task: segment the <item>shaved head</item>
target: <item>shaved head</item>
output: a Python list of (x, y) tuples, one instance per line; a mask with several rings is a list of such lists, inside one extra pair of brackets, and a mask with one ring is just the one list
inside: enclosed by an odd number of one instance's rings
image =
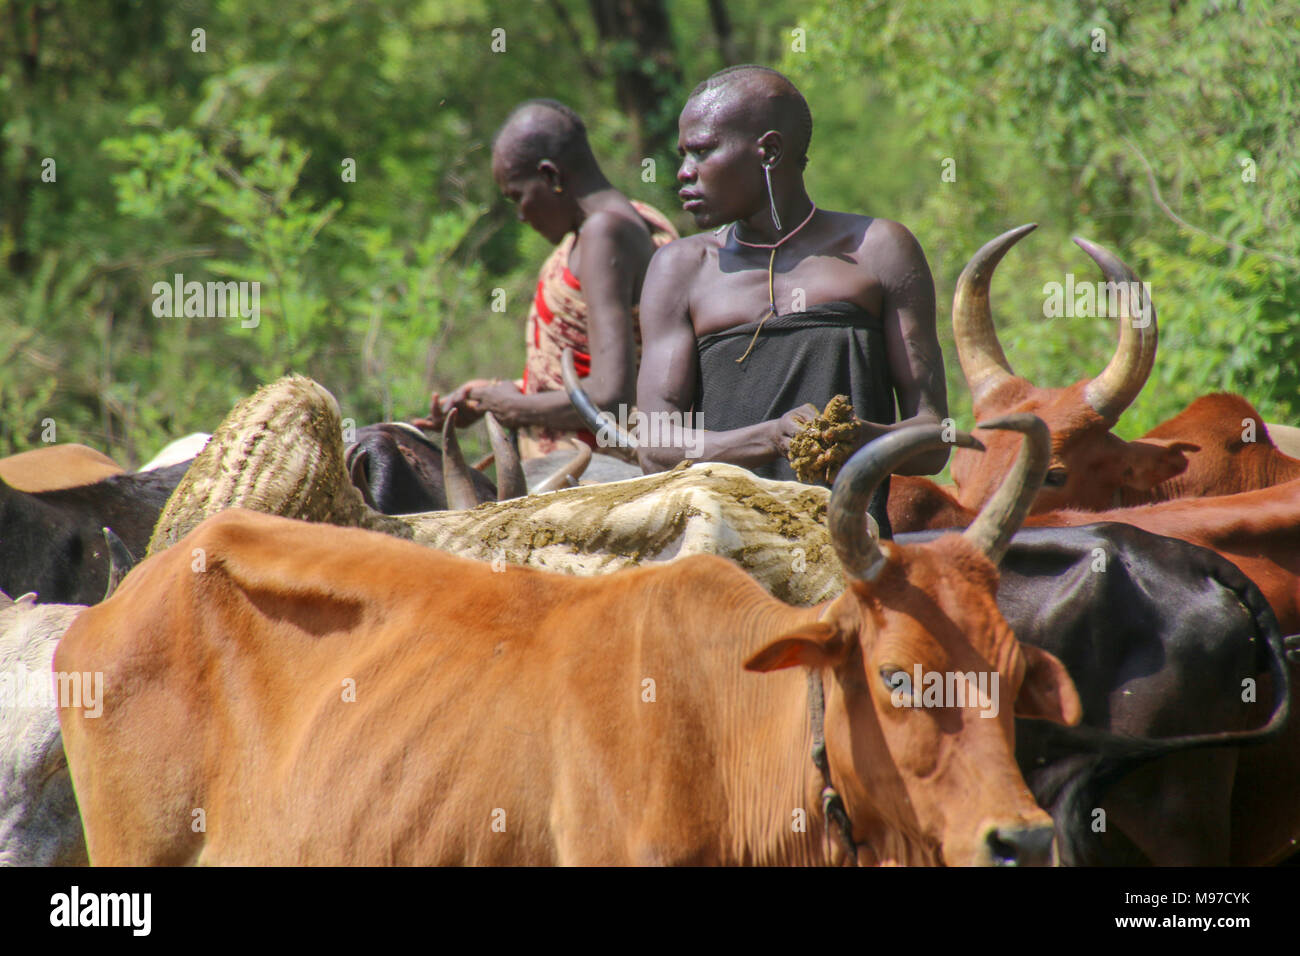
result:
[(802, 169), (806, 166), (808, 149), (812, 133), (812, 116), (806, 100), (790, 80), (782, 74), (769, 68), (756, 65), (741, 65), (727, 68), (714, 74), (697, 86), (691, 93), (690, 100), (712, 100), (719, 112), (719, 119), (727, 126), (757, 138), (770, 129), (781, 133), (786, 149)]
[(549, 160), (565, 170), (580, 171), (597, 166), (587, 138), (586, 126), (576, 112), (558, 101), (547, 99), (534, 99), (522, 103), (513, 110), (496, 134), (493, 143), (493, 154), (511, 173), (526, 174), (534, 172), (539, 162)]

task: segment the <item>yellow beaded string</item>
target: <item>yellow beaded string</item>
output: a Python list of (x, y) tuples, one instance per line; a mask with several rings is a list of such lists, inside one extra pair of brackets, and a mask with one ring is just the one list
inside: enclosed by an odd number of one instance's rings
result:
[(735, 363), (740, 364), (748, 357), (767, 318), (778, 316), (775, 300), (774, 289), (774, 263), (777, 250), (786, 242), (792, 238), (810, 222), (817, 208), (814, 202), (807, 216), (800, 224), (775, 243), (771, 244), (761, 244), (746, 242), (738, 237), (733, 226), (732, 235), (738, 244), (753, 248), (766, 248), (771, 250), (768, 267), (769, 293), (769, 311), (761, 318), (749, 345), (745, 352)]
[(741, 363), (748, 357), (767, 318), (771, 316), (776, 316), (777, 312), (774, 299), (774, 280), (773, 267), (777, 249), (774, 245), (771, 251), (768, 268), (769, 290), (769, 311), (761, 318), (749, 345), (744, 354), (736, 360), (737, 365)]

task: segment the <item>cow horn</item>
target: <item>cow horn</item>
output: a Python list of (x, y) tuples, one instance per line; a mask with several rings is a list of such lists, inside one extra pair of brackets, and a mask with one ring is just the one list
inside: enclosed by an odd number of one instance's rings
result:
[(108, 526), (101, 529), (108, 551), (109, 570), (107, 586), (102, 600), (108, 600), (113, 594), (122, 580), (130, 571), (135, 563), (135, 559), (123, 541)]
[(476, 507), (479, 503), (466, 462), (459, 446), (454, 423), (456, 411), (454, 408), (447, 414), (443, 429), (443, 470), (444, 488), (449, 510), (464, 510)]
[(1014, 373), (1000, 344), (992, 318), (990, 300), (990, 283), (996, 267), (1007, 251), (1022, 238), (1038, 226), (1031, 222), (1006, 232), (982, 246), (969, 261), (958, 278), (954, 294), (952, 316), (955, 344), (959, 361), (969, 388), (975, 401), (1001, 383), (1013, 377)]
[(571, 349), (567, 348), (562, 353), (562, 377), (565, 388), (572, 405), (578, 412), (589, 429), (596, 435), (614, 435), (619, 447), (625, 447), (635, 451), (638, 447), (638, 442), (616, 424), (611, 416), (603, 415), (581, 386), (576, 370)]
[[(1104, 420), (1113, 425), (1142, 390), (1153, 367), (1158, 339), (1158, 330), (1154, 306), (1147, 299), (1146, 290), (1129, 267), (1107, 250), (1085, 239), (1076, 237), (1074, 241), (1099, 265), (1108, 285), (1119, 284), (1121, 291), (1118, 297), (1120, 334), (1116, 351), (1103, 371), (1086, 386), (1085, 397), (1088, 403)], [(1139, 327), (1134, 323), (1131, 308), (1136, 303), (1149, 310), (1149, 319)], [(1137, 301), (1130, 301), (1129, 290), (1137, 290)]]
[(586, 470), (592, 458), (592, 450), (585, 442), (577, 441), (577, 454), (567, 463), (549, 476), (534, 489), (534, 493), (539, 493), (552, 491), (569, 486), (569, 480), (577, 481)]
[(884, 565), (885, 559), (875, 535), (868, 528), (864, 515), (873, 494), (886, 477), (909, 459), (924, 452), (955, 446), (982, 450), (983, 446), (969, 434), (962, 432), (948, 433), (948, 428), (935, 424), (924, 424), (897, 429), (876, 439), (857, 451), (842, 467), (834, 483), (828, 505), (827, 518), (831, 541), (845, 573), (850, 578), (869, 582), (876, 578)]
[(489, 411), (485, 416), (490, 442), (496, 462), (497, 480), (497, 496), (499, 501), (521, 497), (527, 494), (527, 487), (518, 449), (513, 438)]
[(1030, 413), (1014, 413), (976, 424), (978, 429), (1019, 431), (1025, 435), (1015, 464), (963, 535), (995, 564), (1000, 562), (1012, 538), (1023, 522), (1045, 478), (1051, 455), (1050, 431), (1042, 420)]

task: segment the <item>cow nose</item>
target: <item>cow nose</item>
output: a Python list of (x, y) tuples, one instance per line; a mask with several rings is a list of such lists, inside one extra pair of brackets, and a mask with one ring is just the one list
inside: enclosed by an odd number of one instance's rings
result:
[(1021, 827), (995, 827), (987, 833), (986, 838), (993, 864), (997, 866), (1052, 866), (1052, 853), (1054, 830), (1051, 825)]

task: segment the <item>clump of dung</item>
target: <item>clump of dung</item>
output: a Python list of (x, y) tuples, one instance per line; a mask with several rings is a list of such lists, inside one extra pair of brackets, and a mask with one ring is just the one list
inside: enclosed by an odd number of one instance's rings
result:
[(831, 485), (841, 467), (861, 445), (861, 423), (856, 417), (852, 406), (846, 395), (835, 395), (818, 416), (806, 424), (790, 441), (788, 455), (790, 463), (800, 482)]

